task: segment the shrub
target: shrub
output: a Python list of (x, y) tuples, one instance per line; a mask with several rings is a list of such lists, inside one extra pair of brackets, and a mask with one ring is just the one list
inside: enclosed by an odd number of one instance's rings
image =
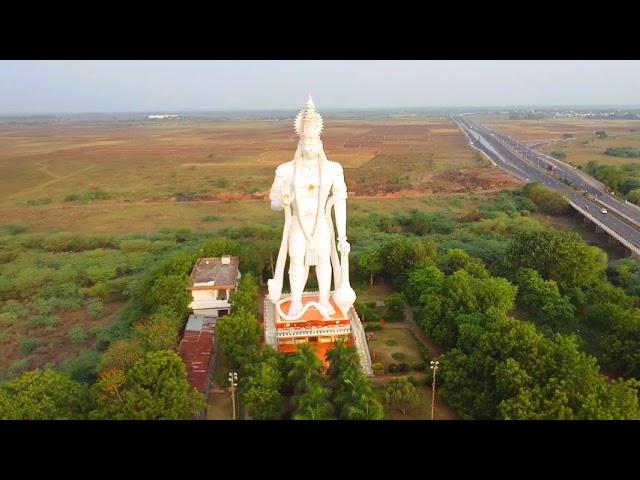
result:
[(98, 374), (98, 369), (101, 359), (101, 354), (96, 351), (83, 351), (75, 357), (65, 360), (61, 365), (61, 370), (71, 376), (73, 379), (82, 383), (86, 383), (90, 384), (96, 381)]
[(52, 327), (56, 326), (59, 322), (59, 318), (57, 315), (49, 314), (40, 314), (34, 316), (30, 318), (28, 322), (29, 326), (36, 327)]
[(64, 202), (71, 202), (88, 203), (95, 200), (103, 200), (112, 198), (111, 194), (104, 191), (98, 190), (89, 192), (75, 193), (67, 194), (64, 198)]
[(382, 325), (378, 322), (365, 322), (364, 325), (364, 330), (367, 331), (377, 331), (382, 329)]
[(20, 373), (21, 372), (25, 370), (29, 367), (29, 363), (28, 359), (20, 359), (15, 361), (11, 364), (11, 365), (9, 369), (12, 374)]
[(406, 358), (406, 356), (404, 353), (400, 352), (393, 352), (391, 356), (393, 359), (400, 362)]
[(145, 239), (130, 239), (121, 241), (119, 245), (119, 249), (127, 253), (138, 252), (144, 252), (148, 251), (151, 246), (152, 241)]
[(19, 341), (21, 352), (27, 355), (35, 351), (41, 344), (41, 342), (35, 339), (25, 338), (27, 337), (22, 337)]
[(557, 158), (555, 159), (565, 160), (566, 158), (566, 154), (565, 152), (556, 150), (557, 151), (552, 151), (548, 154), (552, 157)]
[(103, 317), (105, 313), (105, 309), (102, 300), (98, 299), (94, 299), (87, 304), (89, 314), (92, 319), (97, 319)]
[(69, 330), (68, 335), (69, 339), (76, 345), (83, 344), (86, 340), (88, 336), (86, 331), (80, 326), (76, 326)]
[(640, 157), (640, 149), (636, 148), (628, 147), (609, 147), (604, 152), (605, 155), (618, 157), (629, 158), (635, 158)]
[(28, 200), (26, 202), (27, 205), (34, 206), (48, 205), (52, 202), (52, 198), (42, 198), (38, 199)]
[(397, 373), (398, 371), (398, 365), (394, 363), (390, 363), (388, 367), (388, 372), (391, 373)]
[(100, 351), (104, 351), (113, 343), (119, 340), (130, 337), (131, 331), (131, 326), (126, 322), (120, 321), (100, 330), (97, 334), (97, 339), (96, 348)]
[(12, 325), (18, 318), (16, 314), (12, 312), (3, 312), (5, 313), (0, 313), (0, 325)]
[(385, 345), (390, 346), (396, 346), (398, 345), (398, 341), (394, 339), (390, 339), (385, 342)]
[(385, 392), (385, 401), (388, 405), (399, 409), (404, 415), (411, 408), (415, 408), (419, 402), (418, 394), (413, 383), (409, 380), (403, 378), (391, 381)]
[(397, 369), (398, 367), (398, 372), (407, 372), (411, 370), (411, 368), (409, 365), (409, 364), (402, 362), (403, 363), (399, 363)]
[(426, 370), (427, 364), (424, 362), (415, 362), (411, 364), (411, 369), (418, 372)]
[(24, 224), (19, 223), (17, 224), (13, 224), (5, 225), (4, 227), (9, 234), (12, 235), (16, 235), (22, 233), (26, 231), (28, 227)]
[(223, 177), (220, 177), (216, 179), (214, 183), (216, 187), (220, 188), (224, 188), (228, 187), (230, 183), (229, 180)]

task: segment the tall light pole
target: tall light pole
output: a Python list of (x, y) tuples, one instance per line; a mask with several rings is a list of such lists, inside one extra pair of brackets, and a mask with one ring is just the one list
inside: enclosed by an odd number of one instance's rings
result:
[(237, 372), (229, 372), (229, 376), (230, 388), (232, 399), (232, 408), (233, 410), (232, 419), (236, 421), (235, 393), (235, 392), (237, 385), (237, 381), (238, 377)]
[(432, 421), (434, 418), (435, 396), (436, 376), (437, 370), (439, 367), (439, 361), (435, 361), (434, 363), (433, 359), (430, 363), (430, 367), (433, 371), (432, 388), (432, 395), (431, 416)]

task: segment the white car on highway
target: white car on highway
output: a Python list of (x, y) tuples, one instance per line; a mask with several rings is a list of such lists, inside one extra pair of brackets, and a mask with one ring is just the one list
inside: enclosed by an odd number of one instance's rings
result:
[(608, 213), (606, 209), (602, 208), (604, 209), (601, 209), (601, 213), (603, 214), (607, 214)]

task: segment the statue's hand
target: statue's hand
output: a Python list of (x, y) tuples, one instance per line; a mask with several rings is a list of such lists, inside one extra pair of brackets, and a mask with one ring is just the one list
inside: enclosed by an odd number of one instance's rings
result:
[(339, 238), (338, 241), (338, 251), (339, 251), (341, 255), (345, 255), (349, 254), (350, 250), (350, 245), (347, 241), (346, 238)]

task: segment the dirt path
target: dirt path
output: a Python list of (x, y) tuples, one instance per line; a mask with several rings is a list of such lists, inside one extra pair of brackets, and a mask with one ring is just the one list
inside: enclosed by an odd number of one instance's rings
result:
[(38, 162), (35, 164), (39, 167), (38, 170), (54, 179), (59, 179), (62, 177), (61, 176), (52, 172), (48, 170), (48, 166), (46, 165), (42, 162)]
[(7, 197), (10, 199), (15, 198), (26, 193), (38, 192), (43, 190), (44, 188), (48, 186), (72, 177), (96, 167), (96, 165), (94, 164), (83, 168), (64, 176), (57, 176), (56, 175), (44, 170), (47, 168), (45, 167), (40, 168), (39, 171), (54, 177), (53, 179), (43, 183), (15, 193)]
[(404, 321), (401, 323), (394, 323), (386, 322), (384, 328), (407, 328), (411, 330), (419, 341), (426, 347), (433, 357), (438, 357), (446, 351), (426, 335), (424, 331), (416, 324), (413, 318), (413, 313), (409, 305), (405, 305), (404, 316)]

